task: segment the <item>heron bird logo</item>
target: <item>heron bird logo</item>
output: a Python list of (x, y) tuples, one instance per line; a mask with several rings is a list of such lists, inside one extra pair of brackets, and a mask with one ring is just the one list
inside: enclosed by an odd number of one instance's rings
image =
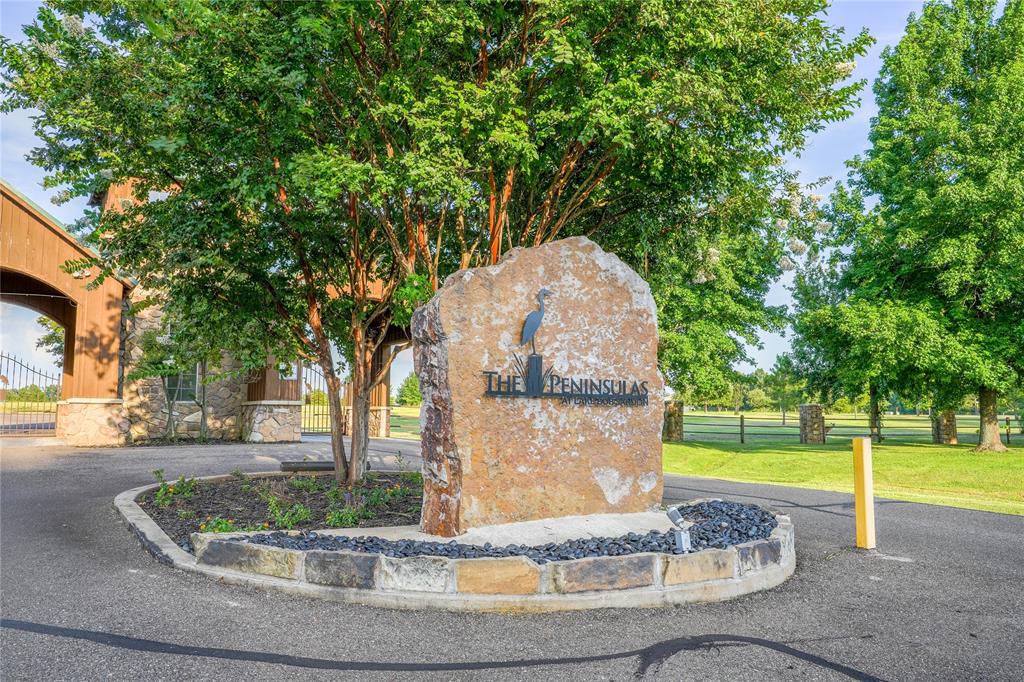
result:
[(617, 379), (599, 376), (562, 376), (554, 372), (552, 367), (545, 369), (543, 358), (536, 350), (536, 336), (545, 314), (545, 298), (554, 294), (542, 287), (536, 295), (538, 307), (527, 315), (522, 326), (519, 347), (530, 345), (531, 352), (524, 356), (512, 351), (513, 371), (509, 372), (487, 370), (483, 372), (486, 379), (485, 395), (503, 398), (558, 398), (563, 404), (584, 405), (610, 405), (647, 406), (649, 391), (646, 381)]
[(531, 354), (536, 356), (535, 337), (536, 333), (539, 327), (542, 322), (545, 310), (545, 297), (552, 293), (545, 288), (541, 288), (537, 295), (537, 300), (539, 304), (539, 309), (528, 314), (524, 321), (521, 336), (520, 346), (524, 346), (529, 342), (531, 345)]
[(517, 370), (525, 385), (525, 393), (529, 396), (540, 396), (543, 392), (543, 384), (551, 373), (550, 367), (545, 373), (543, 366), (543, 360), (536, 350), (535, 336), (543, 320), (545, 305), (545, 297), (552, 293), (545, 288), (541, 288), (536, 296), (540, 308), (529, 313), (524, 321), (521, 335), (520, 346), (525, 346), (528, 342), (531, 347), (531, 353), (526, 359), (525, 364), (517, 354), (513, 354), (513, 360)]

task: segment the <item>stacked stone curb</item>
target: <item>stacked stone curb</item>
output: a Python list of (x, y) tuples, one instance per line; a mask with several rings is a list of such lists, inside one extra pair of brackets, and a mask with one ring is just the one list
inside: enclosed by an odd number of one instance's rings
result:
[[(652, 607), (694, 602), (719, 601), (774, 587), (792, 575), (795, 568), (794, 528), (788, 516), (773, 512), (779, 524), (767, 539), (682, 555), (646, 553), (551, 562), (540, 565), (526, 557), (462, 559), (428, 556), (397, 558), (344, 551), (303, 551), (232, 541), (248, 534), (193, 534), (196, 557), (179, 548), (133, 500), (156, 485), (127, 490), (116, 498), (115, 505), (146, 548), (163, 562), (180, 569), (202, 573), (228, 583), (274, 589), (289, 593), (392, 608), (431, 608), (462, 611), (551, 611), (614, 607)], [(222, 480), (230, 477), (218, 476), (206, 480)]]

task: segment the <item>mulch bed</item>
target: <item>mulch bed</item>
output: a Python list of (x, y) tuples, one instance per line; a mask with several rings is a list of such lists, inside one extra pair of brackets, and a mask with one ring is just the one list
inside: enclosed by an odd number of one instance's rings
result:
[[(422, 499), (422, 481), (418, 474), (373, 473), (354, 487), (337, 488), (331, 475), (305, 475), (271, 478), (240, 476), (218, 482), (197, 480), (181, 494), (182, 486), (177, 481), (167, 481), (163, 503), (158, 503), (159, 490), (150, 490), (135, 500), (177, 545), (192, 552), (190, 537), (193, 532), (277, 530), (310, 530), (332, 528), (414, 525), (419, 522)], [(308, 510), (308, 516), (298, 508), (298, 504)]]

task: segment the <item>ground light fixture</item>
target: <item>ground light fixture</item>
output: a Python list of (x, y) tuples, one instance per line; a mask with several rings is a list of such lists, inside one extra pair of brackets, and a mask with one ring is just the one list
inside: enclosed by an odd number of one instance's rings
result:
[(674, 542), (677, 553), (684, 553), (692, 550), (690, 534), (688, 529), (691, 524), (683, 519), (677, 508), (673, 507), (667, 511), (667, 516), (677, 528), (674, 531)]

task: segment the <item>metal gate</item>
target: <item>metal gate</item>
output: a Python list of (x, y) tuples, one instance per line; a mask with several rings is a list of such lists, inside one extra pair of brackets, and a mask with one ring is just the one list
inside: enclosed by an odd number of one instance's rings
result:
[(35, 367), (30, 366), (16, 357), (0, 352), (0, 435), (17, 434), (52, 435), (55, 430), (57, 402), (61, 394), (61, 375), (53, 376)]
[[(313, 365), (304, 364), (303, 368), (302, 395), (302, 433), (330, 433), (330, 410), (328, 398), (328, 387), (321, 369)], [(348, 404), (347, 397), (344, 392), (348, 384), (343, 384), (341, 395), (341, 402), (343, 406)], [(343, 433), (347, 434), (347, 427), (348, 419), (343, 422)]]

